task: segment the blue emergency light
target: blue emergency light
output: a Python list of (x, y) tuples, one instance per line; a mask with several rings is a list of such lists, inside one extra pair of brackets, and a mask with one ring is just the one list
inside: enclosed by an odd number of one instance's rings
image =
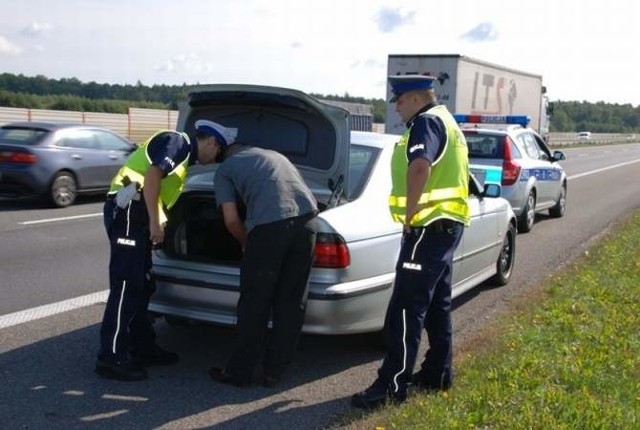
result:
[(482, 123), (489, 124), (516, 124), (526, 128), (532, 119), (527, 115), (486, 115), (464, 114), (454, 114), (453, 116), (458, 123), (471, 123), (478, 124)]

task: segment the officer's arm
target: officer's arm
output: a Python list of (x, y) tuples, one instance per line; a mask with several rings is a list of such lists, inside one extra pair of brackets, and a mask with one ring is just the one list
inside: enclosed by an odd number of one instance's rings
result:
[(431, 165), (427, 159), (423, 158), (416, 158), (410, 162), (407, 174), (407, 200), (405, 225), (409, 226), (411, 218), (418, 212), (418, 203), (430, 175)]
[(164, 176), (164, 173), (162, 169), (156, 166), (150, 166), (145, 175), (143, 193), (148, 214), (150, 231), (150, 239), (153, 244), (158, 244), (164, 242), (164, 233), (159, 221), (159, 207), (158, 202), (159, 198), (161, 181)]
[(243, 222), (239, 216), (237, 206), (235, 202), (226, 202), (221, 204), (224, 220), (225, 226), (241, 245), (244, 248), (246, 241), (246, 229)]

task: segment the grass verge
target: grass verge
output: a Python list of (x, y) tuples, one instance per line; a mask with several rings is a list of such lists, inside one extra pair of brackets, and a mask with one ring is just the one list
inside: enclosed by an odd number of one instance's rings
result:
[(447, 393), (412, 396), (408, 402), (398, 407), (390, 407), (363, 417), (355, 412), (345, 419), (352, 421), (345, 427), (352, 429), (620, 429), (640, 429), (640, 212), (637, 212), (560, 273), (552, 276), (542, 294), (534, 298), (526, 298), (513, 313), (502, 318), (487, 331), (479, 348), (460, 354), (456, 361), (457, 376), (454, 387)]

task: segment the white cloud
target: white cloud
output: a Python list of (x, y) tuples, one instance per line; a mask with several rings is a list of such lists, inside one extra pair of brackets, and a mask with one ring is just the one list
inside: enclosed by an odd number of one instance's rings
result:
[(47, 23), (43, 23), (33, 22), (31, 24), (21, 30), (21, 34), (30, 37), (40, 37), (49, 35), (49, 34), (53, 28), (52, 24)]
[(377, 22), (379, 30), (384, 33), (390, 33), (400, 27), (414, 23), (415, 12), (411, 11), (411, 12), (402, 13), (398, 8), (394, 9), (383, 7), (379, 12), (375, 19)]
[(18, 46), (14, 44), (8, 39), (0, 34), (0, 55), (19, 55), (22, 53), (22, 49)]
[(191, 75), (197, 75), (210, 72), (213, 70), (213, 63), (205, 60), (197, 54), (190, 53), (177, 56), (166, 61), (166, 63), (157, 66), (153, 69), (160, 72), (175, 73), (185, 73)]
[(497, 40), (498, 36), (497, 30), (491, 22), (482, 22), (472, 29), (462, 35), (461, 38), (472, 42), (484, 42)]

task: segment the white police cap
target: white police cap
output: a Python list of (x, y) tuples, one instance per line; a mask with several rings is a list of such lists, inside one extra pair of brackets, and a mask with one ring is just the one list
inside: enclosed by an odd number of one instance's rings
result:
[(195, 127), (197, 131), (205, 133), (214, 136), (220, 145), (224, 147), (231, 144), (235, 142), (237, 137), (238, 129), (234, 128), (228, 128), (221, 125), (215, 122), (208, 120), (201, 119), (195, 122)]

